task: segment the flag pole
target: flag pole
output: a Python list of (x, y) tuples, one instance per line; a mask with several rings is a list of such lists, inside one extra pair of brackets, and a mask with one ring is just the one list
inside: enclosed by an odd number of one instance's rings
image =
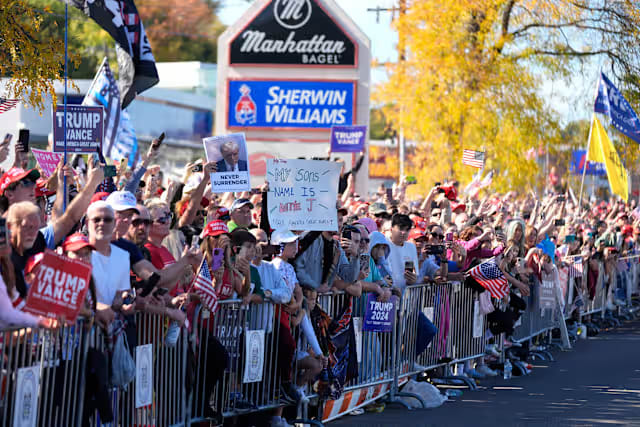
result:
[(581, 214), (582, 208), (582, 197), (584, 184), (588, 162), (593, 126), (595, 117), (595, 113), (594, 111), (592, 118), (590, 127), (589, 132), (587, 148), (585, 155), (585, 159), (583, 167), (582, 177), (581, 182), (579, 198), (579, 204), (578, 215)]
[[(64, 45), (65, 49), (64, 66), (64, 112), (63, 129), (64, 152), (63, 163), (65, 167), (67, 164), (67, 134), (66, 130), (67, 114), (67, 93), (68, 63), (68, 3), (65, 1), (65, 22)], [(63, 199), (63, 212), (66, 212), (68, 195), (67, 186), (67, 178), (62, 168), (59, 172), (63, 174), (63, 184), (64, 188)]]

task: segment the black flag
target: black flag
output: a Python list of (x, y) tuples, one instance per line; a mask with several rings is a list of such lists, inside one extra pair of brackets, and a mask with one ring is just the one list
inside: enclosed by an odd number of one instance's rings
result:
[(71, 4), (84, 12), (113, 37), (116, 42), (117, 59), (119, 67), (119, 86), (121, 97), (122, 110), (127, 107), (136, 95), (157, 84), (159, 80), (151, 47), (145, 33), (143, 24), (133, 0), (66, 0)]

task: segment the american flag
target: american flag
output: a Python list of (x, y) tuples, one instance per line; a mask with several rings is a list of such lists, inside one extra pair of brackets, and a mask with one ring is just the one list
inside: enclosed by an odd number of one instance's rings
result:
[(218, 302), (218, 296), (212, 282), (212, 277), (205, 257), (204, 256), (202, 262), (199, 268), (198, 273), (194, 280), (193, 287), (194, 290), (209, 311), (216, 313)]
[(104, 140), (102, 150), (105, 157), (112, 157), (112, 151), (117, 143), (120, 121), (121, 110), (120, 93), (116, 81), (110, 68), (106, 57), (105, 57), (94, 79), (83, 100), (82, 105), (95, 106), (102, 106), (104, 109)]
[(569, 266), (569, 269), (568, 273), (569, 279), (573, 278), (582, 277), (583, 275), (583, 260), (581, 256), (577, 256), (577, 257), (572, 258), (572, 261)]
[(508, 292), (509, 288), (507, 280), (499, 269), (494, 260), (489, 260), (478, 265), (469, 271), (469, 274), (482, 286), (489, 291), (492, 296), (497, 299), (503, 298)]
[(16, 106), (19, 102), (19, 99), (10, 99), (2, 97), (0, 97), (0, 114), (8, 111), (16, 107)]
[(485, 153), (481, 151), (470, 150), (465, 148), (463, 151), (462, 163), (469, 166), (477, 168), (483, 168), (484, 165)]

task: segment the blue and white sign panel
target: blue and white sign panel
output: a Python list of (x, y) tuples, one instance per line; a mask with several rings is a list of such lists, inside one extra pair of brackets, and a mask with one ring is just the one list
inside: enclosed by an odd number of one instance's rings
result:
[(353, 124), (355, 112), (355, 82), (331, 81), (290, 81), (268, 80), (229, 80), (228, 128), (284, 128), (329, 129), (333, 126)]

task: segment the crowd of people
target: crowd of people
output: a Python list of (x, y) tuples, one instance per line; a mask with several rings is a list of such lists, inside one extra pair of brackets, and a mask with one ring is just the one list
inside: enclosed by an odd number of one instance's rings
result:
[[(192, 285), (204, 257), (210, 271), (218, 300), (241, 299), (243, 304), (273, 303), (274, 328), (279, 334), (278, 372), (283, 401), (293, 404), (305, 399), (305, 385), (320, 380), (326, 384), (325, 397), (334, 399), (359, 367), (351, 353), (343, 364), (343, 348), (331, 341), (345, 326), (342, 318), (332, 320), (317, 303), (319, 294), (341, 293), (358, 298), (371, 292), (383, 303), (414, 285), (461, 282), (483, 295), (488, 290), (467, 272), (482, 263), (491, 262), (510, 285), (501, 302), (493, 297), (492, 304), (502, 307), (489, 314), (490, 336), (512, 335), (516, 321), (526, 306), (532, 282), (554, 276), (574, 256), (581, 256), (588, 269), (587, 281), (578, 283), (593, 298), (599, 265), (604, 265), (606, 280), (610, 280), (619, 257), (633, 252), (640, 239), (640, 216), (634, 202), (588, 200), (581, 204), (566, 192), (487, 194), (481, 197), (466, 195), (455, 181), (435, 185), (425, 197), (412, 199), (406, 195), (409, 183), (405, 181), (366, 197), (356, 194), (354, 173), (343, 172), (337, 204), (338, 230), (321, 232), (271, 229), (267, 216), (268, 182), (257, 192), (213, 194), (207, 176), (221, 165), (200, 160), (186, 166), (181, 182), (165, 179), (161, 168), (152, 164), (158, 152), (153, 144), (133, 171), (121, 163), (114, 178), (105, 178), (104, 165), (94, 156), (62, 165), (48, 178), (41, 169), (27, 169), (28, 157), (22, 153), (0, 179), (0, 207), (6, 220), (5, 242), (0, 248), (0, 327), (58, 327), (65, 319), (42, 318), (23, 311), (28, 292), (46, 248), (92, 265), (92, 281), (81, 315), (92, 320), (108, 334), (135, 332), (135, 312), (166, 316), (165, 345), (174, 345), (182, 332), (194, 327), (192, 308), (201, 302)], [(221, 380), (228, 360), (227, 351), (212, 329), (207, 338), (207, 355), (198, 354), (197, 366), (208, 365), (203, 402), (208, 402), (215, 385)], [(424, 351), (438, 331), (429, 318), (420, 312), (416, 337), (416, 353)], [(480, 360), (466, 368), (466, 375), (480, 377), (497, 374)], [(219, 402), (201, 408), (208, 418), (220, 417)], [(288, 425), (278, 409), (271, 420), (274, 426)], [(109, 414), (101, 414), (105, 423)]]

